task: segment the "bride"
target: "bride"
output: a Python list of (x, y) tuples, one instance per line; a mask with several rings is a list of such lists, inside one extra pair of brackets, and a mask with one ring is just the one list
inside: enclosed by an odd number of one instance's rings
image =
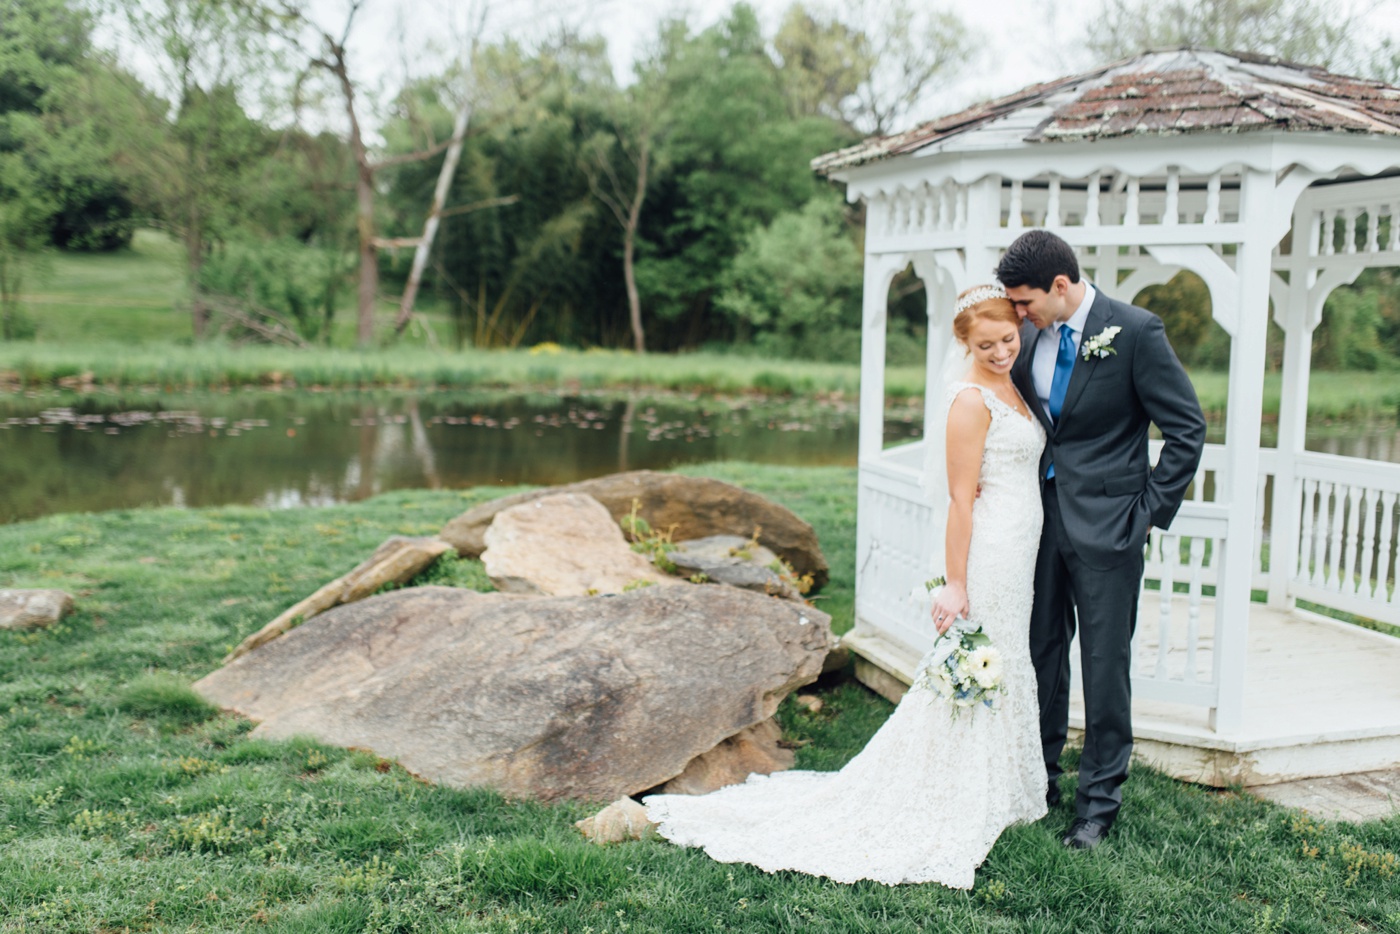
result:
[(1041, 750), (1036, 682), (1027, 646), (1033, 574), (1042, 516), (1036, 471), (1046, 434), (1010, 381), (1011, 367), (1019, 352), (1019, 317), (999, 286), (979, 286), (960, 294), (952, 331), (966, 354), (945, 390), (947, 468), (946, 583), (932, 603), (933, 624), (942, 633), (959, 615), (984, 628), (1004, 657), (1004, 690), (991, 710), (978, 705), (957, 713), (918, 678), (891, 716), (862, 751), (838, 772), (790, 771), (758, 776), (703, 796), (654, 795), (643, 801), (662, 835), (679, 845), (701, 847), (717, 861), (750, 863), (768, 872), (786, 869), (848, 882), (866, 879), (888, 884), (935, 882), (954, 888), (972, 888), (975, 871), (1006, 826), (1038, 819), (1046, 814), (1046, 774)]

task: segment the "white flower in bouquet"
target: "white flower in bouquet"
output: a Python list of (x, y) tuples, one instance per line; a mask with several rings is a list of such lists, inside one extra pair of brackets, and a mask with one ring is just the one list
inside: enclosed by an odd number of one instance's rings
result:
[(996, 648), (991, 645), (983, 645), (975, 649), (968, 655), (965, 663), (972, 677), (981, 688), (988, 689), (995, 688), (999, 682), (1003, 671), (1003, 660)]

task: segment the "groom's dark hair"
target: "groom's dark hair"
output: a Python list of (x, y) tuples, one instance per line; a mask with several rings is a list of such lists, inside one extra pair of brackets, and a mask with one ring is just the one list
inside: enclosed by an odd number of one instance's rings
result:
[(1035, 229), (1022, 234), (1011, 244), (995, 270), (995, 277), (1006, 289), (1026, 286), (1048, 292), (1057, 275), (1066, 275), (1072, 284), (1080, 280), (1079, 266), (1072, 248), (1061, 238), (1047, 230)]

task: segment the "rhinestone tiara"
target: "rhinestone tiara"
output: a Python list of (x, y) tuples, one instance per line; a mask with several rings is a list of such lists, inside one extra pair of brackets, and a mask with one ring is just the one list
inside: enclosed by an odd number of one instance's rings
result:
[(960, 313), (970, 307), (986, 300), (1000, 298), (1007, 298), (1007, 294), (1000, 285), (983, 285), (972, 288), (956, 301), (955, 314)]

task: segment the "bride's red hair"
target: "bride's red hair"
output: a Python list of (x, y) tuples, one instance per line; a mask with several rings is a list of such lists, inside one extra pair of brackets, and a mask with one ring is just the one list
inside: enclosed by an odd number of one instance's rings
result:
[[(1020, 319), (1011, 301), (1003, 296), (985, 298), (976, 302), (956, 313), (952, 326), (954, 335), (958, 341), (966, 345), (971, 329), (977, 320), (993, 320), (1020, 326)], [(958, 299), (960, 301), (974, 291), (987, 287), (978, 285), (959, 294)]]

